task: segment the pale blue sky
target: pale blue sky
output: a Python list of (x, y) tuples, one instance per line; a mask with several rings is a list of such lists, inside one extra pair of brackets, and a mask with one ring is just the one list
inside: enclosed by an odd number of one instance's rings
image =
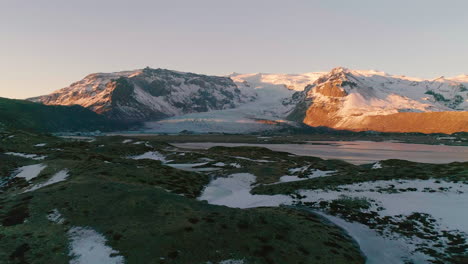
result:
[(235, 0), (173, 0), (161, 1), (127, 0), (0, 0), (0, 97), (22, 98), (45, 94), (68, 85), (92, 72), (107, 72), (142, 68), (146, 66), (218, 75), (234, 72), (275, 72), (294, 73), (329, 70), (334, 67), (341, 66), (358, 69), (375, 69), (397, 74), (427, 78), (468, 74), (468, 0), (435, 1), (431, 0), (326, 0), (321, 1), (305, 0)]

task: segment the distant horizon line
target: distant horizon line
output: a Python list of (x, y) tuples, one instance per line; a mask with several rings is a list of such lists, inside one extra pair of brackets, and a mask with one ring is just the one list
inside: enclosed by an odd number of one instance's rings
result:
[(443, 78), (468, 77), (468, 73), (464, 73), (456, 75), (439, 75), (438, 77), (430, 78), (426, 78), (415, 76), (408, 75), (404, 74), (393, 74), (386, 71), (375, 69), (360, 69), (343, 66), (334, 67), (327, 71), (315, 71), (293, 72), (240, 72), (234, 71), (229, 73), (223, 74), (201, 73), (194, 71), (180, 70), (172, 69), (164, 67), (154, 67), (146, 66), (142, 68), (138, 68), (130, 70), (106, 71), (102, 71), (90, 73), (84, 76), (83, 79), (90, 75), (97, 74), (124, 73), (122, 72), (134, 72), (142, 70), (146, 68), (167, 70), (175, 72), (188, 73), (194, 73), (196, 74), (213, 76), (228, 77), (235, 74), (237, 75), (256, 74), (269, 74), (273, 75), (277, 74), (292, 75), (301, 75), (314, 73), (316, 74), (320, 73), (325, 74), (329, 73), (336, 69), (341, 69), (353, 71), (358, 72), (370, 72), (385, 74), (390, 76), (401, 77), (406, 77), (423, 80), (429, 80), (427, 81)]

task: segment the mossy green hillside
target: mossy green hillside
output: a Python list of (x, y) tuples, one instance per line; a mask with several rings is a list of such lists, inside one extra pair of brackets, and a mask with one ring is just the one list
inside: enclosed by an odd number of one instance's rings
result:
[[(228, 167), (219, 171), (221, 177), (237, 170), (248, 170), (254, 166), (254, 162), (247, 160), (237, 160), (231, 156), (244, 154), (235, 152), (223, 155), (219, 152), (183, 154), (165, 143), (128, 141), (120, 137), (102, 137), (90, 142), (56, 138), (43, 135), (32, 135), (16, 133), (14, 138), (9, 134), (2, 135), (2, 152), (13, 151), (39, 154), (47, 157), (43, 160), (33, 160), (7, 155), (1, 155), (2, 163), (9, 156), (9, 165), (2, 168), (2, 177), (9, 176), (17, 166), (36, 163), (48, 165), (38, 177), (28, 182), (21, 178), (13, 180), (0, 194), (0, 220), (2, 224), (0, 231), (0, 263), (66, 263), (70, 262), (68, 230), (72, 227), (79, 226), (92, 228), (107, 238), (107, 244), (125, 258), (126, 263), (216, 263), (228, 259), (243, 259), (248, 263), (365, 263), (357, 245), (340, 229), (316, 215), (290, 208), (259, 208), (243, 210), (212, 205), (193, 199), (199, 195), (212, 176), (206, 173), (187, 172), (175, 169), (155, 160), (134, 160), (127, 157), (155, 150), (175, 162), (198, 162), (202, 159), (216, 161), (238, 161), (242, 168)], [(66, 180), (29, 192), (23, 193), (29, 186), (44, 182), (59, 171), (67, 169), (69, 175)], [(60, 224), (49, 221), (46, 216), (56, 209), (61, 213), (65, 221)], [(41, 148), (34, 145), (41, 143), (47, 144)], [(288, 157), (282, 153), (278, 159)]]

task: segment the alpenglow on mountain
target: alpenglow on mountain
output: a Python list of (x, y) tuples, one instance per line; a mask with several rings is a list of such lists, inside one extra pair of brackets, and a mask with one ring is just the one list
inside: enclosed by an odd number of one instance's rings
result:
[(402, 76), (392, 76), (383, 72), (371, 71), (356, 71), (343, 68), (335, 68), (330, 72), (320, 77), (312, 84), (307, 86), (303, 92), (299, 95), (295, 109), (288, 116), (311, 126), (325, 126), (333, 128), (360, 131), (371, 130), (389, 132), (399, 132), (450, 133), (468, 130), (468, 75), (451, 78), (440, 77), (434, 80), (424, 80)]
[(78, 104), (112, 119), (122, 121), (147, 121), (145, 129), (155, 132), (179, 132), (183, 130), (189, 130), (197, 132), (231, 132), (240, 133), (270, 130), (303, 124), (315, 127), (322, 126), (338, 129), (361, 131), (448, 133), (468, 131), (468, 75), (446, 78), (442, 77), (430, 80), (391, 75), (382, 72), (353, 70), (340, 67), (327, 72), (316, 72), (301, 74), (232, 74), (228, 76), (210, 76), (159, 69), (148, 69), (111, 73), (98, 73), (89, 75), (82, 80), (49, 95), (32, 98), (30, 100), (51, 105), (69, 105)]

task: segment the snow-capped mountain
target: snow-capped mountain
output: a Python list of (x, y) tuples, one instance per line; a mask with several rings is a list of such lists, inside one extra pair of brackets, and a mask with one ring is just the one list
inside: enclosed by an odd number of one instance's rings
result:
[[(400, 76), (395, 76), (376, 71), (363, 71), (351, 70), (341, 67), (335, 69), (319, 78), (311, 85), (307, 86), (305, 90), (295, 95), (297, 100), (295, 109), (290, 113), (289, 117), (298, 121), (302, 121), (311, 126), (326, 126), (339, 129), (387, 131), (404, 132), (443, 132), (468, 131), (468, 112), (462, 112), (468, 110), (468, 76), (459, 76), (452, 78), (439, 78), (432, 80), (425, 80)], [(446, 121), (441, 124), (436, 121)]]
[(210, 76), (159, 69), (145, 69), (125, 72), (92, 74), (66, 88), (57, 91), (49, 95), (29, 99), (46, 104), (69, 105), (78, 104), (116, 120), (125, 121), (146, 121), (146, 130), (157, 132), (179, 132), (185, 130), (197, 132), (230, 132), (241, 133), (268, 130), (304, 123), (310, 126), (319, 126), (360, 131), (367, 130), (402, 132), (421, 132), (428, 133), (437, 132), (450, 133), (460, 131), (468, 131), (468, 74), (449, 78), (441, 77), (432, 80), (428, 80), (388, 74), (378, 71), (352, 70), (340, 67), (327, 72), (315, 72), (300, 74), (268, 74), (264, 73), (244, 74), (233, 73), (227, 76)]
[(40, 102), (50, 105), (80, 105), (113, 119), (127, 121), (145, 121), (154, 120), (191, 113), (202, 112), (232, 108), (256, 99), (256, 94), (254, 90), (246, 86), (238, 87), (229, 77), (208, 76), (161, 69), (154, 69), (146, 68), (141, 70), (110, 73), (98, 73), (89, 75), (80, 81), (74, 83), (68, 87), (59, 90), (51, 94), (30, 99), (31, 101)]

